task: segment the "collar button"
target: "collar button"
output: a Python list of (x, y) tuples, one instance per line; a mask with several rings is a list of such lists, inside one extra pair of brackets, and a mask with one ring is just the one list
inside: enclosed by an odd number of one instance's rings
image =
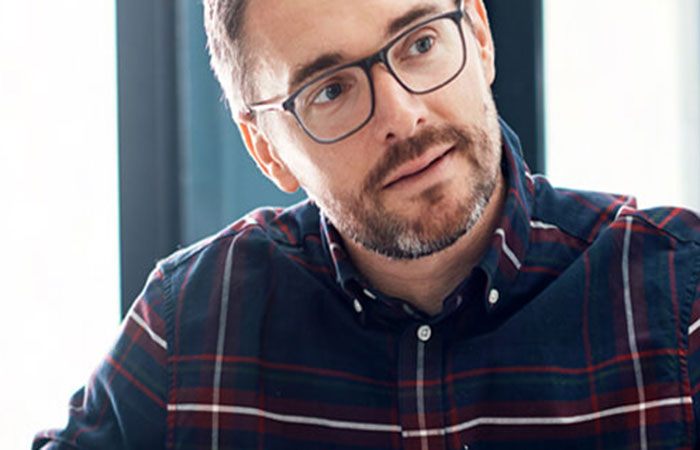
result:
[(500, 295), (499, 291), (496, 289), (491, 289), (488, 296), (488, 301), (491, 306), (495, 306), (498, 301), (499, 301)]
[(355, 310), (358, 314), (361, 313), (362, 313), (363, 309), (361, 304), (358, 299), (354, 299), (353, 304)]

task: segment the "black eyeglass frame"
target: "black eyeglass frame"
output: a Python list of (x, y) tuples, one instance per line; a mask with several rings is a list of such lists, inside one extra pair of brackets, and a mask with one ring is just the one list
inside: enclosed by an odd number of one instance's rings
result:
[[(375, 96), (373, 80), (371, 74), (371, 68), (376, 64), (381, 62), (398, 83), (407, 91), (413, 94), (420, 95), (431, 93), (447, 85), (460, 75), (467, 63), (466, 43), (462, 26), (462, 20), (466, 15), (463, 10), (463, 0), (459, 0), (459, 5), (457, 10), (439, 15), (419, 23), (406, 30), (394, 38), (378, 51), (370, 56), (348, 63), (325, 72), (306, 83), (284, 100), (278, 102), (270, 103), (264, 101), (251, 104), (247, 106), (249, 113), (273, 110), (290, 112), (305, 132), (315, 141), (322, 144), (331, 144), (346, 138), (363, 128), (373, 117), (375, 108)], [(315, 136), (307, 127), (296, 112), (294, 104), (297, 97), (310, 86), (322, 79), (340, 71), (355, 66), (362, 68), (369, 82), (371, 106), (370, 111), (366, 119), (357, 126), (339, 137), (331, 139), (321, 139)], [(427, 90), (417, 91), (407, 86), (396, 73), (389, 62), (388, 52), (395, 44), (406, 36), (429, 23), (447, 18), (452, 19), (458, 28), (462, 45), (462, 63), (458, 70), (453, 75), (443, 82)]]

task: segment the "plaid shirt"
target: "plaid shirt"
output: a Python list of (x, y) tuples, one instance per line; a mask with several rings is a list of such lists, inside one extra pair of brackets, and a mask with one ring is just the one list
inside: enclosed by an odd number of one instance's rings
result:
[(552, 188), (544, 177), (530, 175), (521, 157), (517, 137), (502, 123), (504, 140), (503, 171), (510, 185), (503, 215), (484, 259), (444, 302), (444, 311), (432, 318), (372, 288), (350, 263), (337, 233), (308, 201), (287, 210), (259, 209), (215, 236), (160, 261), (125, 320), (120, 338), (86, 386), (72, 397), (67, 428), (38, 434), (33, 448), (322, 449), (562, 449), (696, 448), (700, 398), (700, 219), (682, 209), (635, 210), (633, 198)]

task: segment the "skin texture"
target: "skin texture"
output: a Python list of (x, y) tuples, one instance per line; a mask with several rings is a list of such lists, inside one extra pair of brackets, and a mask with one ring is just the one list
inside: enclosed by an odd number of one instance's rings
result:
[[(375, 286), (387, 294), (401, 297), (432, 315), (442, 310), (442, 300), (469, 272), (485, 251), (498, 219), (505, 194), (500, 167), (500, 133), (490, 88), (495, 75), (493, 45), (482, 0), (470, 0), (464, 5), (474, 27), (463, 25), (467, 46), (467, 64), (460, 76), (442, 89), (419, 96), (405, 91), (381, 63), (372, 67), (376, 98), (374, 116), (362, 130), (335, 144), (318, 144), (306, 135), (289, 113), (267, 112), (253, 118), (242, 114), (238, 124), (249, 151), (263, 172), (283, 190), (293, 192), (301, 186), (337, 228), (354, 263)], [(358, 0), (351, 2), (331, 0), (257, 0), (249, 5), (244, 21), (246, 44), (256, 52), (253, 58), (256, 97), (249, 101), (284, 97), (290, 93), (289, 83), (293, 70), (325, 53), (340, 52), (347, 63), (377, 51), (391, 38), (386, 31), (389, 23), (417, 6), (432, 5), (441, 13), (456, 8), (451, 0)], [(421, 175), (401, 179), (402, 174), (430, 165)]]

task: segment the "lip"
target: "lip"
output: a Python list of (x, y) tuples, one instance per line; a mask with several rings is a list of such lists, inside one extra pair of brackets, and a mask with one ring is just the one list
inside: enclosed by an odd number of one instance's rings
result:
[(383, 187), (383, 189), (389, 189), (401, 183), (412, 181), (428, 171), (439, 163), (442, 159), (453, 151), (455, 147), (452, 146), (445, 150), (441, 149), (431, 151), (416, 159), (410, 161), (404, 164), (393, 174), (389, 180)]

